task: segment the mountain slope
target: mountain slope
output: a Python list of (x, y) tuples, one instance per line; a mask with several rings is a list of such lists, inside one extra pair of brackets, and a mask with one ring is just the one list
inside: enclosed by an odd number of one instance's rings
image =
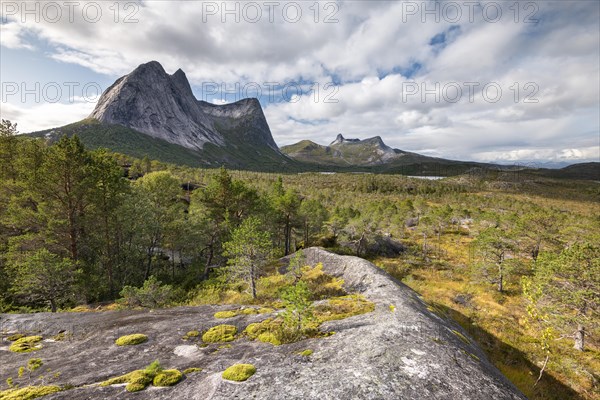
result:
[[(89, 117), (102, 123), (122, 125), (154, 137), (195, 150), (201, 150), (206, 143), (222, 146), (226, 145), (228, 139), (252, 140), (254, 144), (263, 144), (278, 152), (258, 99), (246, 99), (230, 104), (220, 106), (197, 100), (193, 94), (185, 73), (180, 69), (172, 75), (168, 75), (157, 61), (153, 61), (141, 65), (129, 74), (119, 79), (103, 93), (95, 109)], [(242, 137), (224, 138), (222, 130), (237, 130), (243, 128)]]
[(346, 139), (340, 134), (328, 147), (306, 140), (281, 148), (282, 152), (291, 158), (301, 162), (323, 166), (348, 168), (349, 167), (361, 167), (366, 171), (377, 170), (383, 172), (395, 172), (411, 174), (425, 174), (452, 175), (465, 172), (470, 169), (478, 167), (499, 168), (499, 166), (470, 162), (463, 162), (425, 156), (392, 148), (386, 145), (379, 136), (362, 140), (358, 139)]

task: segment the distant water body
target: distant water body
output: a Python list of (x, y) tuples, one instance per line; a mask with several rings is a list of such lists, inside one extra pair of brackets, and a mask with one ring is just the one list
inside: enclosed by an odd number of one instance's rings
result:
[(408, 176), (406, 177), (412, 178), (430, 180), (438, 180), (446, 178), (447, 177), (441, 176)]

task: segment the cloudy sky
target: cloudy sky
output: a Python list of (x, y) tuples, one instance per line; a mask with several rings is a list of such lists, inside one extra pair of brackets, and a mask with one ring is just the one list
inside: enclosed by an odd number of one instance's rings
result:
[(189, 78), (197, 98), (218, 103), (231, 102), (244, 97), (260, 97), (275, 140), (281, 146), (306, 138), (327, 145), (339, 132), (348, 137), (365, 138), (380, 135), (392, 147), (448, 158), (483, 161), (533, 163), (569, 163), (600, 160), (600, 3), (596, 1), (461, 1), (243, 1), (124, 1), (25, 2), (1, 0), (1, 117), (18, 123), (22, 132), (54, 127), (82, 119), (92, 112), (98, 93), (140, 64), (157, 59), (170, 74), (181, 68)]

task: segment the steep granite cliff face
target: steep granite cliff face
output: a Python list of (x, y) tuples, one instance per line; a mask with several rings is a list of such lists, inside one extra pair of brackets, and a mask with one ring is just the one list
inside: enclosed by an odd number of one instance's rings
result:
[(105, 124), (115, 124), (124, 126), (156, 138), (194, 150), (201, 150), (207, 142), (219, 146), (227, 146), (230, 142), (251, 140), (254, 145), (265, 145), (278, 152), (260, 104), (257, 99), (246, 99), (230, 104), (220, 106), (197, 100), (194, 95), (184, 72), (180, 69), (172, 75), (167, 74), (159, 62), (154, 61), (141, 65), (129, 74), (119, 79), (103, 93), (95, 109), (89, 117)]
[[(416, 293), (369, 262), (355, 257), (339, 256), (317, 248), (304, 250), (307, 264), (323, 263), (325, 273), (343, 278), (346, 291), (360, 294), (376, 305), (374, 311), (341, 320), (325, 322), (320, 328), (333, 335), (279, 346), (249, 340), (242, 335), (226, 345), (184, 341), (181, 337), (194, 328), (201, 331), (224, 322), (213, 317), (215, 311), (233, 308), (225, 306), (181, 307), (167, 310), (76, 313), (5, 314), (0, 316), (3, 337), (0, 343), (0, 384), (33, 356), (41, 358), (45, 367), (61, 374), (54, 381), (59, 385), (71, 384), (74, 388), (44, 397), (48, 399), (189, 399), (266, 399), (270, 400), (311, 399), (404, 399), (525, 400), (524, 396), (489, 362), (482, 351), (458, 325), (432, 312)], [(99, 386), (99, 382), (146, 366), (157, 358), (163, 366), (182, 370), (192, 367), (203, 369), (187, 376), (174, 387), (152, 387), (133, 394), (126, 393), (123, 385)], [(6, 336), (17, 332), (51, 337), (63, 330), (66, 341), (43, 340), (41, 348), (33, 353), (23, 354), (9, 352)], [(255, 365), (257, 371), (247, 381), (236, 383), (221, 378), (225, 368), (238, 363)], [(242, 314), (226, 320), (241, 331), (250, 324), (274, 316), (267, 314)], [(136, 346), (115, 346), (114, 341), (118, 336), (143, 332), (149, 340)], [(313, 350), (311, 355), (298, 355), (305, 349)]]

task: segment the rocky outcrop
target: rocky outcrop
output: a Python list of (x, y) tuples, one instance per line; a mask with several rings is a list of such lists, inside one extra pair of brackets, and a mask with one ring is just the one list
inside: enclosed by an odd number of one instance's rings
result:
[[(287, 399), (444, 399), (520, 400), (525, 398), (486, 358), (484, 354), (458, 326), (432, 312), (416, 293), (372, 264), (360, 258), (335, 255), (318, 248), (304, 250), (307, 264), (323, 263), (325, 272), (343, 278), (347, 290), (361, 294), (376, 304), (374, 312), (326, 323), (321, 328), (336, 333), (326, 338), (305, 340), (297, 343), (275, 347), (270, 344), (239, 339), (231, 343), (231, 348), (214, 345), (199, 347), (180, 338), (188, 331), (206, 329), (224, 322), (213, 318), (214, 312), (228, 308), (215, 306), (187, 307), (149, 312), (135, 311), (17, 315), (0, 315), (3, 332), (34, 332), (48, 338), (62, 330), (68, 333), (66, 340), (60, 342), (44, 341), (43, 348), (33, 353), (55, 372), (61, 372), (58, 383), (76, 385), (74, 389), (47, 396), (46, 399), (122, 399), (134, 397), (121, 386), (99, 387), (96, 383), (111, 377), (142, 368), (157, 358), (165, 367), (181, 369), (198, 366), (202, 371), (188, 376), (176, 386), (169, 388), (150, 388), (135, 394), (138, 399)], [(0, 350), (0, 383), (4, 381), (33, 355), (7, 352), (8, 341), (2, 340)], [(222, 379), (221, 373), (235, 363), (253, 364), (258, 371), (246, 382), (234, 383)], [(116, 337), (133, 333), (145, 333), (150, 340), (136, 346), (119, 347), (113, 344)], [(241, 328), (268, 316), (263, 315), (241, 315), (226, 321)], [(309, 357), (296, 354), (306, 348), (314, 351)]]
[(156, 138), (194, 150), (202, 149), (205, 143), (211, 143), (218, 146), (226, 146), (230, 141), (237, 142), (251, 140), (254, 145), (265, 145), (278, 152), (278, 148), (274, 141), (258, 99), (246, 99), (230, 104), (219, 106), (197, 100), (194, 95), (184, 72), (180, 69), (172, 75), (167, 74), (159, 62), (153, 61), (141, 65), (129, 74), (119, 79), (103, 93), (96, 107), (89, 118), (108, 124), (122, 125)]

